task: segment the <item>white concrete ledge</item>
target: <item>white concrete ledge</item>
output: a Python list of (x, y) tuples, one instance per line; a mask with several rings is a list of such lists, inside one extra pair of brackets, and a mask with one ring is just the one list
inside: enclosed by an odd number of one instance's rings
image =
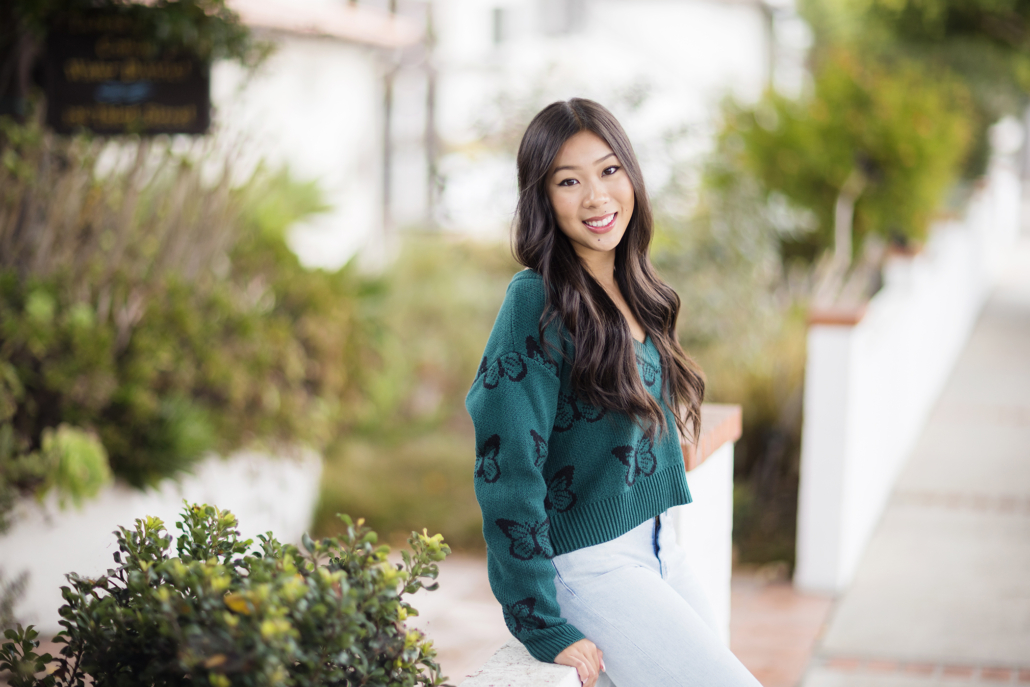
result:
[(581, 687), (576, 670), (570, 667), (547, 663), (542, 663), (533, 658), (519, 640), (513, 639), (500, 648), (481, 669), (460, 683), (460, 687), (513, 687), (517, 685), (533, 685), (533, 687)]

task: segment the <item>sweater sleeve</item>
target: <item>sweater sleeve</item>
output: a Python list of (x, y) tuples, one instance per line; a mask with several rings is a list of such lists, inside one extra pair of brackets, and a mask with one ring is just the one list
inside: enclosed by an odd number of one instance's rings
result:
[(476, 430), (475, 491), (482, 510), (491, 588), (502, 607), (507, 627), (539, 661), (552, 662), (561, 651), (585, 636), (561, 617), (554, 584), (553, 551), (549, 537), (549, 521), (545, 510), (546, 486), (542, 471), (556, 412), (560, 382), (555, 365), (542, 361), (531, 335), (518, 346), (503, 306), (466, 404)]

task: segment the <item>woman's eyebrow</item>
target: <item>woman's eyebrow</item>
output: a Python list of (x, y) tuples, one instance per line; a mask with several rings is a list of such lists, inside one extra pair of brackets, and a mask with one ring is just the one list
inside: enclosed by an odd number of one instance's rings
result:
[[(557, 167), (553, 170), (552, 175), (560, 171), (565, 170), (574, 170), (579, 168), (575, 166), (566, 165), (566, 166)], [(593, 163), (595, 165), (600, 163), (610, 157), (615, 156), (615, 152), (611, 152), (600, 158)]]

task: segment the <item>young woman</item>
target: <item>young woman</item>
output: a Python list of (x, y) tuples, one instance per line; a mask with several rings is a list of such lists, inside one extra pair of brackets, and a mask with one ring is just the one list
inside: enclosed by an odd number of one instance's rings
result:
[(759, 685), (721, 641), (707, 600), (678, 548), (666, 514), (670, 507), (690, 502), (679, 438), (683, 431), (697, 440), (704, 383), (699, 370), (681, 349), (675, 332), (680, 298), (657, 276), (648, 259), (652, 216), (639, 165), (624, 131), (608, 110), (590, 100), (574, 99), (549, 105), (533, 119), (523, 137), (517, 156), (519, 193), (514, 236), (514, 255), (526, 269), (513, 276), (466, 403), (476, 431), (475, 489), (483, 513), (490, 582), (510, 630), (537, 660), (575, 666), (585, 687), (593, 687), (603, 671), (619, 687)]

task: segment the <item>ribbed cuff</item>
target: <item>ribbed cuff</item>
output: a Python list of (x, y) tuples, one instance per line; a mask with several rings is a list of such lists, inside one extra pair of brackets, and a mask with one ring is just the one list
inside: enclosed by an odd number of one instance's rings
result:
[(521, 641), (532, 656), (541, 662), (553, 663), (556, 656), (569, 646), (585, 637), (578, 629), (566, 622), (559, 625), (532, 631), (531, 635)]

